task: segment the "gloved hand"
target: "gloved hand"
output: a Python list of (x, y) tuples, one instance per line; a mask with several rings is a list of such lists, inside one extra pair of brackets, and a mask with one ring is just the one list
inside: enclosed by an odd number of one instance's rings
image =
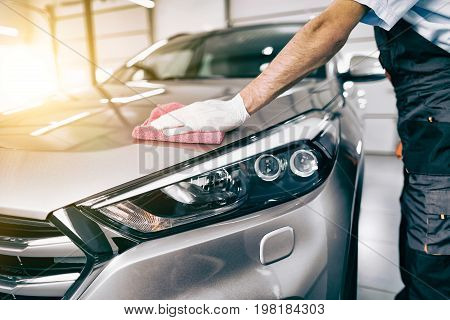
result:
[(166, 114), (148, 124), (158, 130), (162, 130), (165, 135), (170, 136), (190, 132), (230, 131), (242, 125), (246, 119), (250, 116), (247, 111), (241, 96), (238, 94), (232, 99), (227, 101), (215, 100), (210, 100), (194, 103)]

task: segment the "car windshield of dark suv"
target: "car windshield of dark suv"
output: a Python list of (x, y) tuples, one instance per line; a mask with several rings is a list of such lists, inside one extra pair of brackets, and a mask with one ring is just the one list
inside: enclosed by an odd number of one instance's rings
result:
[[(267, 66), (299, 29), (299, 25), (289, 25), (287, 26), (270, 26), (222, 31), (202, 36), (183, 36), (170, 40), (167, 44), (156, 50), (143, 59), (121, 69), (111, 80), (124, 82), (128, 81), (153, 80), (195, 79), (228, 78), (252, 78), (258, 76)], [(311, 73), (309, 78), (325, 78), (325, 69), (322, 67)]]

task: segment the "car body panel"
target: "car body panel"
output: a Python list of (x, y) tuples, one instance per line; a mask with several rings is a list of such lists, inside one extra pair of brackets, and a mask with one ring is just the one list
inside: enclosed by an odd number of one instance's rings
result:
[[(42, 220), (53, 211), (93, 195), (198, 156), (219, 147), (215, 145), (181, 144), (137, 141), (130, 136), (134, 126), (143, 122), (155, 106), (145, 100), (114, 106), (99, 104), (100, 97), (88, 93), (85, 102), (79, 101), (59, 105), (55, 103), (5, 116), (0, 118), (0, 130), (3, 136), (0, 151), (0, 214)], [(335, 81), (323, 81), (318, 83), (311, 79), (296, 86), (264, 108), (253, 115), (242, 127), (227, 134), (222, 146), (267, 128), (307, 110), (326, 106), (337, 94)], [(248, 80), (228, 80), (171, 81), (175, 84), (165, 85), (167, 93), (150, 98), (153, 103), (165, 103), (175, 100), (185, 104), (193, 102), (197, 98), (219, 98), (228, 97), (236, 93)], [(54, 119), (60, 120), (80, 113), (81, 112), (93, 112), (90, 116), (60, 127), (39, 136), (29, 135)], [(111, 85), (104, 88), (111, 96), (113, 92), (132, 94), (133, 90), (124, 86)], [(97, 105), (93, 104), (96, 96)], [(92, 108), (88, 102), (92, 101)]]

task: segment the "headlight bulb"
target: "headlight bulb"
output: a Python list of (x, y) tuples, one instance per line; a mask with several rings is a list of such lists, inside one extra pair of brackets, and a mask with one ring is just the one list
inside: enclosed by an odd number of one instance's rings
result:
[(318, 162), (317, 158), (314, 153), (308, 150), (302, 149), (294, 152), (291, 157), (289, 162), (290, 168), (295, 175), (302, 177), (308, 177), (318, 170)]
[(263, 154), (257, 158), (254, 164), (255, 171), (258, 177), (265, 181), (273, 181), (280, 177), (286, 166), (286, 161), (275, 156), (270, 154)]

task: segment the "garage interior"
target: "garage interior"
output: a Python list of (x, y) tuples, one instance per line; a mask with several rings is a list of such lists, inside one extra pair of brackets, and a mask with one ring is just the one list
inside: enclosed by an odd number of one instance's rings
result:
[[(0, 105), (0, 112), (16, 107), (31, 106), (54, 92), (74, 93), (86, 86), (92, 86), (103, 81), (128, 59), (155, 42), (180, 33), (197, 32), (229, 27), (265, 23), (290, 22), (306, 22), (325, 8), (331, 2), (327, 0), (172, 0), (137, 1), (117, 0), (1, 0), (0, 5), (0, 92), (4, 102)], [(402, 162), (395, 157), (395, 149), (399, 140), (395, 129), (397, 119), (393, 89), (387, 79), (373, 83), (363, 83), (356, 86), (362, 116), (365, 126), (365, 147), (366, 161), (363, 197), (360, 216), (358, 299), (392, 299), (402, 286), (398, 269), (398, 228), (400, 220), (400, 209), (398, 201), (402, 185)], [(371, 27), (360, 24), (354, 31), (342, 51), (347, 58), (356, 53), (374, 54), (376, 48)]]

